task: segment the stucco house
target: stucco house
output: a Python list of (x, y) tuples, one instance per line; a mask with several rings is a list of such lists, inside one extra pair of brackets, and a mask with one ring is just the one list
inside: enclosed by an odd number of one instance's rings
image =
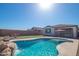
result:
[(78, 25), (68, 25), (64, 24), (61, 24), (53, 26), (48, 26), (44, 27), (43, 35), (53, 36), (60, 37), (64, 37), (73, 38), (77, 38), (78, 34)]

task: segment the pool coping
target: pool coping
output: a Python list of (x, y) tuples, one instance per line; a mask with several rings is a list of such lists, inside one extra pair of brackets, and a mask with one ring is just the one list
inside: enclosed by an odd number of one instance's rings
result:
[(56, 37), (40, 37), (36, 38), (29, 38), (17, 39), (9, 40), (11, 41), (15, 41), (26, 40), (34, 40), (40, 38), (51, 38), (60, 39), (58, 38), (63, 39), (72, 40), (74, 40), (70, 38), (66, 38)]

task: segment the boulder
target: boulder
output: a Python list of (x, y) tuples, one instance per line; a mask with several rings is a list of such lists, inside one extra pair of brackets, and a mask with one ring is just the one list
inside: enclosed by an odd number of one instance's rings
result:
[(3, 56), (10, 56), (14, 55), (15, 45), (15, 43), (10, 41), (11, 40), (4, 39), (2, 40), (1, 38), (0, 43), (0, 55)]

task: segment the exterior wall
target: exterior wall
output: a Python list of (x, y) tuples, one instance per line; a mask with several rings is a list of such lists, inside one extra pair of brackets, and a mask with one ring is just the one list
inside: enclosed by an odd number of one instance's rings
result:
[(12, 36), (18, 35), (25, 34), (26, 31), (15, 30), (11, 30), (1, 29), (0, 32), (0, 36), (9, 36), (7, 35)]
[(27, 30), (26, 33), (26, 35), (42, 35), (42, 30)]
[(73, 36), (75, 39), (78, 35), (78, 28), (74, 27), (73, 28)]
[(34, 29), (36, 30), (29, 29), (31, 30), (10, 30), (4, 29), (0, 29), (0, 36), (9, 36), (7, 35), (12, 36), (25, 35), (42, 35), (42, 30)]

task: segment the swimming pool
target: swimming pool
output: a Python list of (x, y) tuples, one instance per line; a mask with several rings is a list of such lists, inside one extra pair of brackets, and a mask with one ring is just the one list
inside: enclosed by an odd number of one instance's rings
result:
[(16, 55), (14, 56), (57, 56), (58, 54), (58, 49), (57, 51), (56, 46), (60, 44), (60, 43), (67, 42), (66, 40), (60, 40), (53, 38), (37, 38), (39, 39), (31, 40), (27, 40), (15, 41), (15, 42), (17, 46), (17, 47), (14, 54)]

